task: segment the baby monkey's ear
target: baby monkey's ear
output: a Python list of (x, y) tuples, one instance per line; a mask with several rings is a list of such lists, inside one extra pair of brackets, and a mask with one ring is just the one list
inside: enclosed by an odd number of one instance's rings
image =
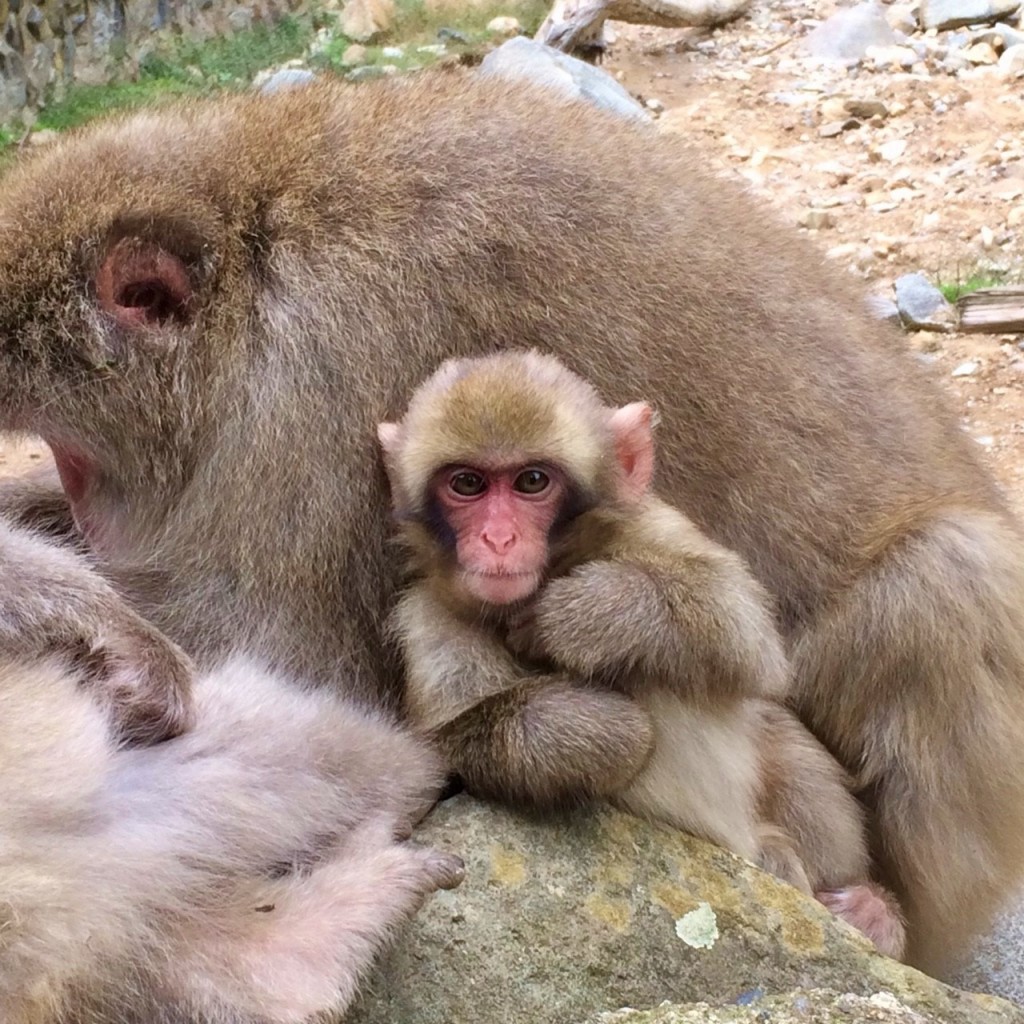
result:
[(652, 482), (654, 470), (654, 448), (653, 429), (655, 422), (654, 410), (647, 403), (638, 402), (629, 404), (614, 411), (610, 419), (614, 441), (616, 458), (621, 470), (620, 497), (629, 501), (639, 500), (649, 491)]
[(399, 509), (405, 502), (404, 492), (398, 466), (399, 459), (402, 446), (402, 433), (400, 424), (392, 422), (379, 423), (377, 429), (377, 435), (383, 456), (383, 464), (391, 491), (391, 500), (394, 508)]
[(396, 452), (399, 445), (400, 437), (400, 426), (396, 423), (385, 422), (378, 425), (377, 432), (378, 440), (386, 456), (387, 455), (392, 455)]

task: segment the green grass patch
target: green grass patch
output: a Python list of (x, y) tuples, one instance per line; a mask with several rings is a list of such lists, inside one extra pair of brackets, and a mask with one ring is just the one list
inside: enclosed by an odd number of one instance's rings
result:
[[(493, 18), (506, 15), (516, 17), (524, 31), (532, 36), (550, 9), (550, 0), (519, 0), (512, 6), (505, 0), (491, 0), (474, 7), (438, 10), (421, 0), (397, 0), (395, 21), (391, 30), (366, 48), (366, 55), (359, 63), (372, 66), (392, 65), (402, 70), (426, 67), (447, 55), (470, 53), (495, 40), (485, 27)], [(352, 41), (339, 34), (318, 52), (311, 63), (341, 72), (349, 70), (341, 58)], [(443, 43), (446, 52), (438, 54), (420, 47), (432, 48)], [(400, 57), (383, 50), (399, 46), (404, 51)]]
[(248, 30), (199, 42), (180, 40), (163, 50), (156, 50), (142, 61), (139, 78), (157, 81), (176, 81), (188, 85), (201, 80), (209, 85), (232, 86), (247, 85), (258, 71), (301, 56), (311, 41), (315, 31), (313, 19), (288, 16), (271, 27), (260, 24)]
[[(272, 26), (260, 24), (246, 30), (196, 43), (179, 37), (160, 40), (128, 77), (127, 66), (121, 79), (102, 85), (71, 85), (60, 97), (55, 96), (38, 114), (35, 128), (61, 131), (79, 126), (108, 113), (151, 106), (169, 98), (246, 88), (257, 72), (307, 55), (319, 29), (327, 28), (327, 42), (316, 47), (308, 62), (314, 67), (341, 72), (350, 71), (341, 58), (352, 42), (337, 30), (337, 15), (314, 11), (307, 15), (286, 17)], [(532, 35), (546, 15), (550, 0), (517, 0), (513, 7), (505, 0), (486, 0), (478, 7), (454, 7), (441, 11), (428, 7), (425, 0), (397, 0), (394, 28), (366, 49), (366, 65), (393, 65), (401, 71), (424, 67), (446, 55), (472, 53), (495, 40), (485, 27), (497, 15), (514, 15), (524, 30)], [(0, 126), (0, 169), (11, 160), (14, 144), (25, 134), (23, 128)], [(384, 51), (389, 47), (402, 47), (401, 55)], [(442, 42), (445, 48), (441, 54), (432, 50)]]
[(948, 301), (954, 303), (962, 296), (978, 290), (997, 286), (1007, 283), (1006, 273), (995, 270), (976, 270), (965, 278), (958, 277), (954, 282), (946, 282), (940, 281), (937, 286)]
[[(314, 36), (317, 24), (312, 17), (286, 17), (273, 26), (259, 25), (247, 30), (201, 42), (173, 39), (160, 44), (140, 62), (137, 75), (131, 80), (122, 80), (100, 85), (71, 85), (62, 97), (54, 99), (39, 113), (34, 127), (60, 131), (79, 126), (110, 112), (150, 106), (175, 96), (205, 94), (225, 89), (246, 87), (257, 72), (267, 67), (301, 56)], [(24, 133), (16, 128), (1, 128), (0, 133), (0, 155)]]
[(40, 112), (36, 122), (36, 128), (61, 131), (81, 125), (95, 118), (116, 110), (130, 109), (150, 105), (165, 97), (198, 93), (202, 89), (198, 82), (186, 83), (171, 79), (145, 77), (133, 82), (117, 82), (107, 85), (79, 85), (71, 87), (64, 98), (49, 105)]

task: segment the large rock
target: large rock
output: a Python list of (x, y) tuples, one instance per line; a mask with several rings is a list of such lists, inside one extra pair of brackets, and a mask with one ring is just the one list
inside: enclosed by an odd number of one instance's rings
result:
[(924, 29), (936, 29), (940, 31), (975, 24), (989, 24), (1014, 15), (1021, 8), (1021, 0), (922, 0), (920, 11), (920, 19)]
[(642, 122), (650, 122), (650, 117), (641, 105), (609, 74), (585, 62), (525, 37), (517, 37), (507, 41), (487, 55), (481, 63), (480, 73), (497, 75), (510, 78), (522, 78), (558, 91), (571, 98), (583, 99), (627, 118)]
[(923, 273), (918, 272), (901, 275), (894, 283), (895, 300), (902, 321), (909, 328), (920, 330), (949, 331), (954, 329), (958, 321), (956, 310), (945, 298), (941, 291), (931, 283)]
[(779, 996), (770, 996), (754, 993), (740, 1004), (714, 1006), (704, 1003), (681, 1005), (667, 1004), (652, 1010), (626, 1010), (599, 1014), (586, 1024), (764, 1024), (767, 1020), (775, 1024), (853, 1024), (860, 1021), (878, 1024), (923, 1024), (940, 1020), (929, 1013), (923, 1013), (887, 992), (864, 996), (819, 989), (801, 989)]
[(991, 933), (979, 942), (973, 961), (960, 972), (955, 979), (956, 984), (969, 989), (989, 992), (1012, 1000), (1024, 1007), (1024, 894), (1016, 905), (1006, 912), (997, 922)]
[(724, 1003), (808, 987), (867, 996), (884, 990), (916, 1011), (953, 1024), (1024, 1024), (1024, 1012), (995, 998), (967, 996), (877, 954), (863, 937), (796, 891), (719, 848), (610, 810), (585, 812), (547, 823), (460, 796), (443, 804), (430, 817), (417, 838), (460, 854), (467, 863), (467, 879), (459, 889), (434, 895), (389, 956), (382, 961), (347, 1024), (570, 1024), (619, 1007), (651, 1008), (664, 1001)]
[(863, 60), (871, 47), (891, 47), (897, 43), (897, 38), (887, 19), (886, 14), (879, 4), (871, 2), (839, 10), (808, 34), (799, 44), (800, 51), (823, 60), (853, 65)]
[(390, 29), (393, 24), (395, 16), (395, 7), (394, 0), (347, 0), (342, 11), (340, 25), (341, 32), (350, 39), (360, 42), (367, 42)]

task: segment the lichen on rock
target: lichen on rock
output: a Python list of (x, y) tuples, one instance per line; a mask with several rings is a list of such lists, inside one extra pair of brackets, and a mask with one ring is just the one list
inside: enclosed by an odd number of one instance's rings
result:
[[(755, 1008), (784, 1007), (801, 988), (822, 989), (856, 1001), (887, 992), (897, 1008), (870, 1005), (883, 1016), (841, 1016), (831, 1003), (801, 1021), (874, 1020), (914, 1024), (899, 1006), (927, 1019), (959, 1024), (1024, 1024), (1024, 1012), (1001, 1000), (964, 994), (877, 954), (870, 942), (812, 900), (719, 847), (609, 809), (595, 809), (547, 820), (514, 812), (461, 795), (440, 805), (425, 822), (416, 839), (460, 854), (466, 860), (467, 878), (459, 889), (434, 895), (377, 969), (345, 1024), (564, 1024), (579, 1022), (629, 1006), (655, 1014), (621, 1018), (623, 1024), (677, 1024), (696, 1020), (763, 1023), (750, 1006), (721, 1009), (752, 992), (767, 993)], [(677, 1008), (655, 1010), (667, 999)], [(682, 931), (677, 922), (693, 914)]]

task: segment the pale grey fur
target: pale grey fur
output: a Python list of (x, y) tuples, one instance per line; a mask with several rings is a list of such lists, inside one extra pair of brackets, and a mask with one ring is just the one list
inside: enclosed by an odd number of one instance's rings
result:
[(360, 710), (327, 691), (311, 691), (236, 657), (196, 681), (196, 726), (183, 736), (144, 749), (118, 745), (108, 710), (82, 687), (83, 676), (60, 658), (0, 662), (0, 801), (5, 813), (0, 845), (0, 1018), (6, 1024), (241, 1024), (297, 1024), (324, 1010), (341, 1011), (351, 1000), (362, 972), (392, 933), (433, 889), (459, 882), (459, 859), (402, 841), (436, 795), (443, 776), (435, 756), (381, 714)]

